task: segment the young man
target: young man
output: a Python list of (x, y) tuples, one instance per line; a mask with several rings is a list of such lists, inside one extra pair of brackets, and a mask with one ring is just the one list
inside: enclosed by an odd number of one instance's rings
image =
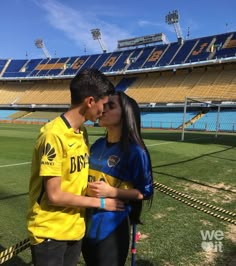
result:
[(83, 133), (80, 128), (86, 120), (90, 120), (94, 122), (102, 115), (104, 105), (108, 100), (108, 95), (114, 92), (114, 87), (106, 77), (100, 71), (91, 69), (79, 72), (73, 79), (70, 84), (71, 102), (71, 106), (69, 110), (45, 125), (41, 129), (35, 145), (32, 160), (32, 166), (30, 183), (29, 188), (29, 197), (30, 201), (27, 222), (28, 229), (31, 245), (32, 261), (35, 266), (76, 266), (78, 262), (81, 248), (81, 241), (85, 232), (85, 208), (91, 207), (102, 208), (108, 210), (123, 210), (123, 202), (112, 199), (106, 199), (105, 204), (103, 199), (89, 197), (85, 197), (88, 177), (88, 147), (85, 143)]

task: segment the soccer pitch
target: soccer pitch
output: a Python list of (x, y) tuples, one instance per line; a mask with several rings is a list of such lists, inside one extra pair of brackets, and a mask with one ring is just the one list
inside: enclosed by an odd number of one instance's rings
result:
[[(219, 134), (217, 138), (212, 133), (189, 132), (185, 133), (185, 141), (181, 143), (181, 132), (146, 129), (141, 132), (151, 155), (155, 185), (155, 193), (151, 209), (145, 203), (142, 217), (143, 225), (138, 225), (137, 230), (142, 234), (137, 243), (136, 266), (199, 265), (235, 265), (236, 261), (236, 218), (235, 214), (236, 198), (236, 134)], [(32, 125), (0, 124), (0, 145), (1, 149), (0, 164), (0, 253), (10, 247), (27, 238), (26, 225), (26, 213), (28, 198), (28, 185), (30, 173), (31, 159), (34, 143), (39, 131), (40, 126)], [(26, 249), (6, 261), (3, 265), (31, 265), (30, 250)], [(88, 127), (89, 139), (91, 144), (100, 136), (105, 134), (104, 129), (97, 127)], [(82, 257), (78, 265), (84, 265)], [(130, 265), (130, 254), (126, 265)]]

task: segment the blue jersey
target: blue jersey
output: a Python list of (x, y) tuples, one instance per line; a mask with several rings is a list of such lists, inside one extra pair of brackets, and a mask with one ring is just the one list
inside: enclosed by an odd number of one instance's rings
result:
[[(127, 155), (122, 151), (119, 143), (109, 144), (107, 143), (106, 138), (100, 138), (91, 146), (89, 164), (89, 182), (96, 181), (103, 181), (114, 187), (125, 189), (136, 188), (144, 195), (144, 198), (148, 198), (153, 194), (153, 190), (151, 168), (150, 162), (146, 151), (138, 145), (134, 143), (130, 144), (129, 152)], [(107, 237), (122, 221), (129, 213), (131, 207), (127, 206), (125, 211), (114, 212), (101, 210), (88, 210), (87, 232), (86, 236), (95, 240), (101, 240)]]

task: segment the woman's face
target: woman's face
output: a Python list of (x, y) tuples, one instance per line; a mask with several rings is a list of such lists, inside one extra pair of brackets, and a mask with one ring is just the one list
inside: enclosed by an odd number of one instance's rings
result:
[(104, 103), (104, 110), (102, 115), (99, 120), (99, 125), (103, 127), (120, 127), (121, 125), (121, 120), (122, 112), (121, 107), (119, 103), (119, 99), (118, 95), (112, 95), (114, 96), (110, 96), (108, 101), (105, 105)]

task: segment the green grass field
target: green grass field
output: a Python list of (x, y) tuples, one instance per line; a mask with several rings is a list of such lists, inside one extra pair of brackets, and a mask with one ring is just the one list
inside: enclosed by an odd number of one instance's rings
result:
[[(236, 134), (222, 134), (215, 138), (213, 134), (201, 133), (186, 133), (184, 142), (180, 141), (181, 133), (176, 131), (143, 130), (143, 136), (146, 144), (151, 154), (156, 187), (151, 210), (145, 204), (142, 219), (144, 224), (138, 226), (141, 236), (137, 243), (136, 266), (162, 266), (181, 265), (188, 266), (197, 265), (201, 266), (218, 265), (231, 266), (236, 265), (236, 218), (235, 214), (236, 198)], [(25, 218), (28, 198), (28, 184), (30, 172), (32, 149), (40, 127), (35, 125), (24, 125), (0, 124), (0, 146), (1, 150), (0, 165), (0, 252), (18, 243), (27, 237)], [(30, 250), (26, 249), (11, 258), (3, 265), (31, 265)], [(97, 127), (88, 127), (90, 143), (100, 136), (104, 134), (104, 130)], [(130, 266), (130, 254), (126, 264)], [(84, 265), (83, 258), (78, 265)]]

